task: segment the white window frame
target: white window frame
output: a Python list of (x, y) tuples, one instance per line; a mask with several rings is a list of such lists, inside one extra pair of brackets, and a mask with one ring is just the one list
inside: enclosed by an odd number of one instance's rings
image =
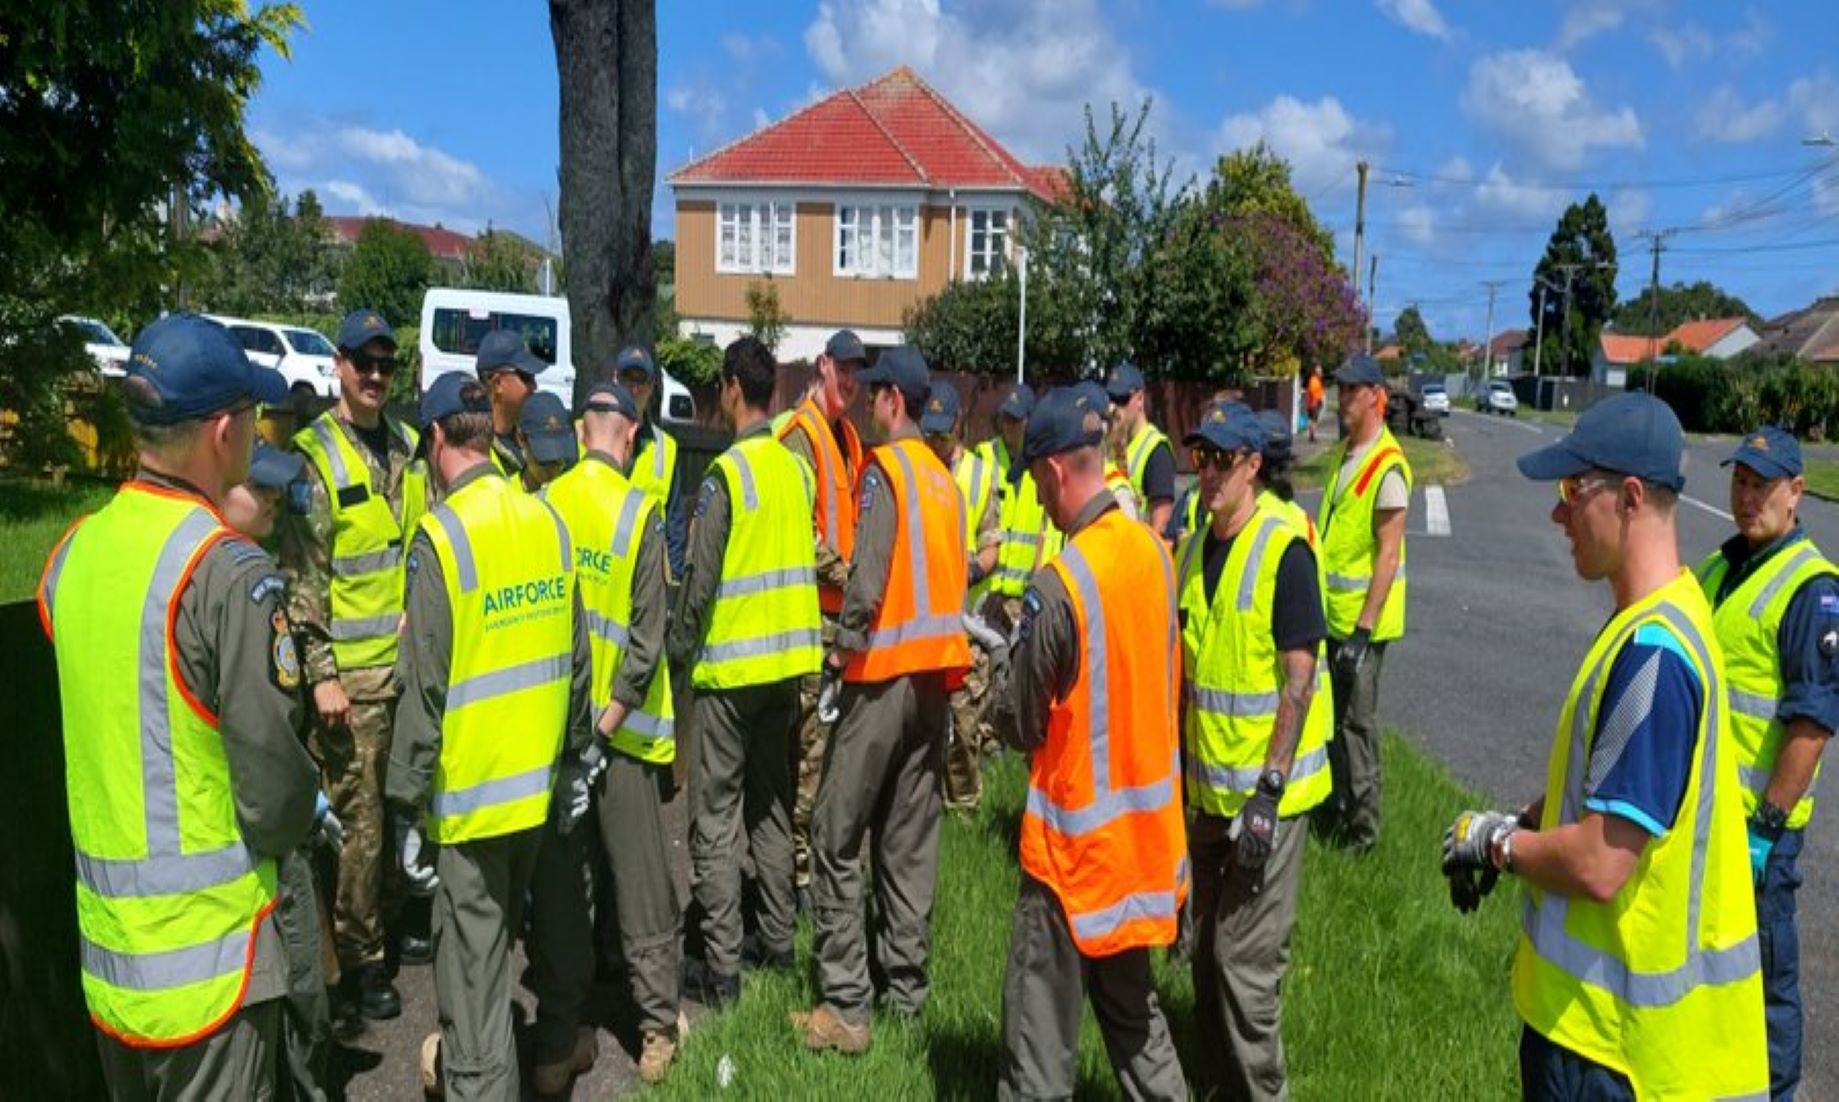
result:
[[(963, 253), (960, 263), (964, 280), (982, 280), (999, 270), (988, 262), (1000, 255), (1002, 268), (1012, 266), (1015, 261), (1015, 235), (1018, 221), (1016, 208), (1006, 205), (981, 205), (966, 208), (964, 212)], [(987, 246), (980, 254), (974, 247), (977, 218), (985, 218), (986, 235), (990, 234), (989, 223), (995, 216), (1002, 216), (1003, 226), (997, 233), (1001, 238), (1000, 253)], [(981, 270), (976, 270), (975, 263), (981, 256), (986, 266)]]
[[(837, 278), (918, 280), (921, 245), (921, 205), (917, 198), (867, 195), (838, 199), (833, 206), (833, 237), (831, 254), (834, 274)], [(865, 264), (863, 243), (865, 229), (869, 245)], [(846, 236), (850, 241), (847, 261), (844, 253)]]
[[(714, 244), (715, 271), (724, 274), (765, 274), (789, 276), (796, 274), (797, 235), (797, 202), (789, 197), (762, 195), (726, 195), (716, 198)], [(786, 241), (780, 241), (780, 231), (786, 231)]]

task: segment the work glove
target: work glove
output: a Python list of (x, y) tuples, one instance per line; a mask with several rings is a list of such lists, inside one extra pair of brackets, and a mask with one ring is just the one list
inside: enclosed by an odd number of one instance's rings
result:
[(1781, 832), (1779, 828), (1773, 828), (1758, 821), (1756, 817), (1752, 817), (1746, 822), (1749, 855), (1751, 864), (1753, 885), (1758, 888), (1762, 885), (1768, 861), (1776, 844), (1779, 840)]
[(316, 794), (315, 819), (309, 840), (314, 846), (324, 846), (337, 854), (342, 848), (344, 830), (341, 822), (331, 810), (328, 797), (323, 791)]
[(1228, 833), (1233, 843), (1232, 861), (1239, 874), (1249, 880), (1255, 893), (1262, 886), (1264, 870), (1273, 848), (1278, 821), (1278, 802), (1282, 793), (1269, 793), (1261, 783), (1259, 789), (1245, 802)]
[(1451, 903), (1460, 912), (1466, 914), (1477, 910), (1481, 900), (1491, 892), (1499, 879), (1499, 872), (1491, 867), (1486, 870), (1463, 869), (1447, 874)]
[(840, 692), (842, 681), (842, 670), (825, 661), (821, 669), (819, 690), (816, 708), (819, 721), (826, 725), (835, 724), (840, 716)]
[(1481, 900), (1492, 891), (1500, 876), (1492, 857), (1495, 841), (1519, 827), (1519, 816), (1487, 811), (1463, 811), (1445, 833), (1442, 852), (1442, 872), (1448, 878), (1451, 902), (1460, 913), (1470, 913), (1477, 909)]
[(1368, 656), (1371, 639), (1371, 630), (1364, 628), (1356, 627), (1350, 636), (1339, 644), (1334, 657), (1334, 675), (1345, 681), (1350, 681), (1355, 678)]
[(433, 864), (433, 845), (426, 840), (418, 823), (408, 815), (397, 815), (394, 826), (397, 842), (399, 863), (405, 878), (408, 893), (418, 899), (432, 896), (440, 881)]
[(593, 792), (598, 786), (609, 764), (600, 742), (597, 738), (582, 755), (565, 759), (562, 765), (556, 794), (555, 818), (559, 832), (565, 835), (570, 833), (589, 811)]

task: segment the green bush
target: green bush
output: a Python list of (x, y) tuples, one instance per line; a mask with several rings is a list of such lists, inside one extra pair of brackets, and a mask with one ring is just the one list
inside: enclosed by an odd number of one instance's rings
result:
[(660, 367), (686, 386), (694, 388), (712, 386), (719, 382), (723, 353), (712, 343), (692, 338), (671, 336), (657, 341), (655, 351), (656, 362)]
[[(1762, 423), (1776, 423), (1805, 438), (1819, 440), (1839, 431), (1839, 376), (1830, 368), (1798, 361), (1771, 362), (1745, 358), (1723, 361), (1683, 353), (1656, 371), (1653, 392), (1672, 406), (1686, 429), (1699, 432), (1742, 433)], [(1647, 390), (1648, 372), (1643, 368), (1630, 371), (1629, 389)]]

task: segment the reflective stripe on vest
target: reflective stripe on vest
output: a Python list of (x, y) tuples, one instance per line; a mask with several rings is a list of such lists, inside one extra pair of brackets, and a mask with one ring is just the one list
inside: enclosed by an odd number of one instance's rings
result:
[(992, 585), (993, 591), (1007, 597), (1021, 597), (1037, 570), (1058, 555), (1064, 542), (1062, 534), (1052, 525), (1039, 501), (1034, 479), (1030, 473), (1024, 472), (1019, 482), (1005, 484), (999, 514), (1001, 529), (997, 568)]
[[(1811, 541), (1803, 539), (1779, 550), (1717, 603), (1731, 566), (1721, 551), (1714, 551), (1696, 570), (1707, 599), (1715, 603), (1713, 622), (1726, 660), (1733, 751), (1743, 788), (1745, 815), (1753, 815), (1769, 788), (1787, 731), (1777, 716), (1779, 702), (1786, 692), (1779, 648), (1779, 630), (1790, 605), (1803, 586), (1818, 577), (1839, 575)], [(1818, 763), (1806, 791), (1788, 812), (1787, 827), (1802, 830), (1811, 819), (1822, 764)]]
[(251, 851), (241, 834), (215, 718), (192, 701), (180, 678), (169, 629), (177, 602), (195, 567), (219, 540), (234, 538), (199, 498), (142, 483), (128, 483), (104, 510), (73, 527), (48, 562), (39, 593), (41, 617), (52, 631), (59, 666), (83, 990), (97, 1027), (131, 1046), (188, 1044), (215, 1029), (239, 1009), (251, 965), (251, 933), (275, 900), (275, 864)]
[(1642, 625), (1663, 624), (1683, 644), (1702, 686), (1702, 713), (1684, 800), (1670, 834), (1649, 840), (1641, 861), (1615, 899), (1602, 905), (1527, 886), (1513, 975), (1516, 1006), (1530, 1027), (1564, 1048), (1628, 1075), (1640, 1097), (1737, 1097), (1767, 1092), (1768, 1073), (1755, 912), (1742, 812), (1733, 768), (1717, 754), (1725, 739), (1722, 660), (1711, 640), (1709, 609), (1689, 572), (1618, 614), (1602, 632), (1574, 682), (1555, 737), (1540, 828), (1543, 832), (1580, 821), (1599, 713), (1610, 670), (1626, 643)]
[(573, 611), (577, 586), (571, 537), (561, 517), (541, 498), (525, 494), (500, 477), (486, 474), (451, 494), (424, 519), (422, 527), (440, 559), (452, 617), (450, 676), (441, 720), (442, 740), (429, 810), (430, 834), (445, 844), (495, 837), (540, 826), (548, 816), (549, 785), (563, 743), (573, 666)]
[(1126, 448), (1127, 476), (1139, 502), (1146, 511), (1148, 502), (1144, 481), (1146, 477), (1148, 461), (1158, 446), (1168, 444), (1168, 437), (1147, 420), (1139, 428)]
[[(1399, 469), (1409, 494), (1413, 476), (1402, 449), (1389, 431), (1383, 427), (1357, 469), (1351, 484), (1343, 485), (1340, 478), (1346, 457), (1346, 445), (1334, 456), (1334, 474), (1318, 508), (1318, 554), (1323, 572), (1326, 619), (1330, 638), (1343, 639), (1352, 634), (1362, 610), (1378, 552), (1378, 541), (1372, 530), (1379, 486), (1388, 470)], [(1397, 571), (1371, 636), (1378, 642), (1401, 637), (1405, 627), (1407, 591), (1407, 540), (1400, 541)]]
[[(812, 396), (800, 403), (776, 436), (782, 443), (793, 430), (801, 431), (807, 439), (816, 461), (814, 511), (817, 536), (846, 562), (853, 560), (857, 512), (855, 482), (863, 461), (863, 449), (853, 426), (846, 417), (838, 419), (843, 431), (843, 440), (839, 443), (831, 423), (825, 418), (816, 397)], [(834, 617), (842, 608), (841, 588), (826, 585), (820, 588), (820, 601), (823, 612)]]
[(814, 483), (806, 466), (772, 437), (762, 434), (741, 439), (715, 460), (711, 467), (722, 476), (730, 494), (730, 525), (715, 597), (705, 611), (706, 627), (691, 679), (697, 688), (726, 690), (771, 683), (816, 672), (821, 661), (821, 621), (815, 577)]
[(667, 507), (675, 477), (677, 444), (673, 436), (654, 423), (649, 426), (652, 444), (648, 462), (643, 456), (635, 456), (631, 465), (633, 469), (625, 476), (631, 485), (652, 497), (660, 508)]
[[(395, 664), (405, 585), (402, 548), (405, 538), (414, 531), (427, 504), (428, 489), (424, 466), (417, 460), (404, 469), (398, 490), (399, 502), (393, 505), (374, 485), (370, 467), (333, 412), (327, 411), (294, 436), (294, 445), (317, 470), (327, 492), (332, 529), (327, 551), (331, 574), (328, 590), (329, 620), (327, 627), (336, 664), (341, 671), (387, 667)], [(418, 440), (414, 432), (388, 416), (382, 425), (390, 435), (413, 453)], [(356, 501), (343, 503), (351, 490), (362, 490)]]
[(1065, 584), (1080, 632), (1079, 670), (1068, 697), (1052, 703), (1045, 742), (1032, 755), (1021, 842), (1022, 868), (1055, 892), (1067, 914), (1073, 937), (1081, 954), (1103, 957), (1129, 948), (1170, 943), (1175, 936), (1175, 916), (1189, 884), (1185, 834), (1177, 793), (1178, 753), (1175, 708), (1177, 671), (1173, 568), (1159, 539), (1114, 509), (1106, 512), (1071, 540), (1052, 566)]
[(867, 629), (867, 649), (857, 653), (843, 671), (846, 682), (880, 682), (911, 673), (969, 668), (971, 659), (962, 617), (967, 588), (967, 562), (962, 550), (962, 503), (951, 475), (933, 452), (917, 439), (909, 438), (876, 447), (868, 462), (881, 471), (891, 489), (898, 515), (883, 596)]

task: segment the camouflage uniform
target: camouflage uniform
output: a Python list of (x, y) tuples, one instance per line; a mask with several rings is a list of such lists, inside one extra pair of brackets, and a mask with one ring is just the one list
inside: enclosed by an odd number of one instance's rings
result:
[[(289, 573), (288, 612), (294, 626), (308, 687), (336, 677), (352, 705), (346, 726), (331, 730), (318, 720), (310, 689), (305, 694), (309, 724), (308, 749), (319, 765), (325, 792), (345, 831), (332, 907), (334, 940), (340, 967), (346, 971), (385, 960), (384, 913), (400, 904), (399, 883), (389, 853), (382, 789), (400, 686), (394, 666), (340, 671), (335, 661), (329, 629), (332, 538), (333, 526), (327, 485), (311, 461), (303, 473), (309, 488), (309, 507), (304, 517), (283, 512), (278, 525), (281, 561)], [(395, 433), (390, 433), (386, 466), (344, 421), (337, 421), (369, 468), (370, 484), (381, 491), (399, 514), (403, 479), (414, 458)]]
[[(971, 638), (973, 664), (962, 684), (951, 696), (951, 731), (945, 754), (944, 777), (944, 801), (949, 810), (968, 813), (976, 810), (981, 798), (981, 751), (984, 740), (994, 735), (986, 714), (991, 700), (992, 676), (992, 657), (979, 640)], [(990, 493), (981, 516), (974, 518), (975, 545), (979, 553), (998, 546), (1001, 540), (998, 494)], [(956, 457), (951, 466), (956, 469)]]

